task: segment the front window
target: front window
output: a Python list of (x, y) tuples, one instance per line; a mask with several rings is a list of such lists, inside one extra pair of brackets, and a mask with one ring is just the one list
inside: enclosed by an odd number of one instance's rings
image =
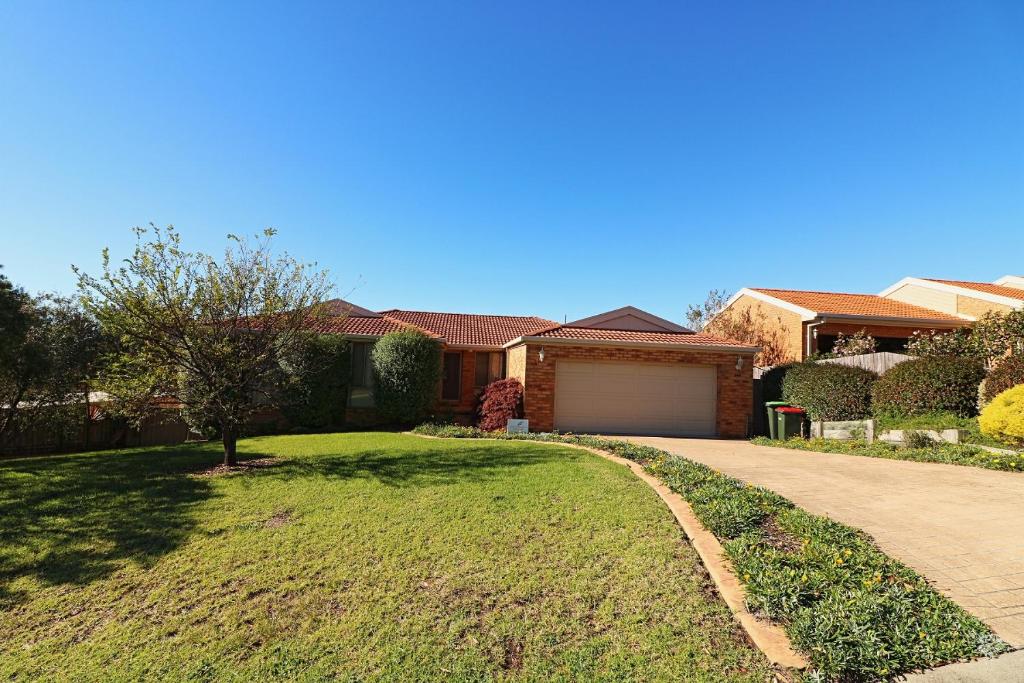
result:
[(495, 352), (479, 352), (475, 354), (475, 387), (480, 388), (484, 387), (494, 381), (503, 378), (503, 367), (504, 354)]
[(442, 399), (446, 400), (455, 401), (459, 400), (461, 395), (461, 382), (462, 354), (459, 352), (447, 352), (443, 354), (443, 366)]
[(349, 397), (349, 407), (374, 407), (372, 365), (371, 361), (372, 343), (366, 342), (352, 342), (351, 347), (351, 371)]

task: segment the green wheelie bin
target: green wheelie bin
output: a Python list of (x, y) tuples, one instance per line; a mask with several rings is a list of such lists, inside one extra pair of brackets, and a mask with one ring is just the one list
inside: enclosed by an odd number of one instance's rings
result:
[(776, 407), (783, 407), (791, 405), (784, 401), (769, 401), (765, 403), (767, 415), (767, 419), (770, 439), (775, 440), (779, 438), (778, 433)]

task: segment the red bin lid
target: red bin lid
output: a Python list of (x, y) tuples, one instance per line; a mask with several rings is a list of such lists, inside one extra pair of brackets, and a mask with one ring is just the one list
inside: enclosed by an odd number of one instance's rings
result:
[(797, 407), (790, 407), (777, 407), (776, 412), (784, 413), (789, 414), (805, 414), (805, 410), (801, 408)]

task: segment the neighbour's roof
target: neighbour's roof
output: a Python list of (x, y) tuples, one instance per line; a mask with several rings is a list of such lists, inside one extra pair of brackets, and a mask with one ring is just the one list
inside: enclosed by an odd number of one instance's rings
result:
[(515, 316), (409, 311), (395, 309), (381, 312), (385, 319), (392, 319), (411, 324), (435, 334), (444, 339), (449, 346), (480, 346), (494, 348), (499, 348), (508, 342), (525, 334), (557, 325), (555, 322), (534, 316)]
[(751, 288), (751, 290), (794, 305), (820, 315), (826, 314), (855, 316), (867, 318), (904, 318), (922, 320), (947, 320), (953, 322), (963, 322), (962, 318), (900, 301), (875, 295), (761, 288)]
[(1024, 301), (1024, 290), (1017, 288), (999, 285), (990, 283), (926, 278), (922, 278), (927, 281), (938, 283), (952, 286), (1020, 300)]
[(523, 336), (545, 339), (618, 342), (631, 343), (673, 344), (701, 346), (722, 346), (746, 348), (751, 345), (733, 340), (701, 333), (679, 332), (663, 332), (607, 329), (566, 326), (558, 326), (552, 329), (545, 330)]

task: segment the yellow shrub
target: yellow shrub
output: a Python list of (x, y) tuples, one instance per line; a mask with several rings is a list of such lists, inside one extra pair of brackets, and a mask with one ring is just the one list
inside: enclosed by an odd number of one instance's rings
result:
[(981, 413), (979, 420), (980, 429), (984, 434), (1013, 446), (1024, 446), (1024, 385), (1018, 385), (997, 395)]

